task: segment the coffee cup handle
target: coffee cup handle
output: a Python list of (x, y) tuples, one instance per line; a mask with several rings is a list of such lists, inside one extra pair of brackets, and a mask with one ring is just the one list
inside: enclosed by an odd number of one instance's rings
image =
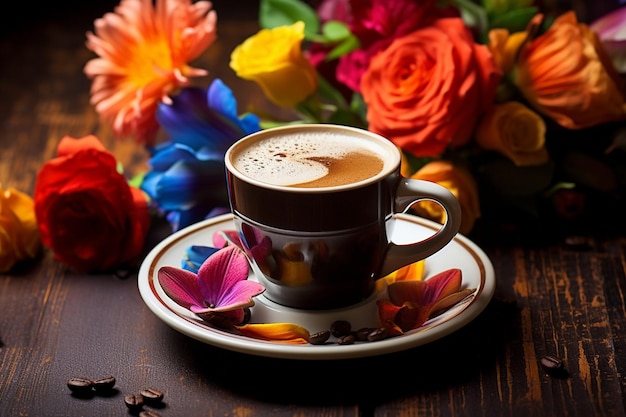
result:
[[(389, 240), (386, 255), (378, 277), (383, 277), (403, 267), (426, 258), (440, 250), (452, 240), (458, 232), (461, 221), (461, 209), (457, 198), (446, 188), (430, 181), (402, 178), (398, 186), (395, 202), (397, 214), (405, 211), (414, 203), (421, 200), (432, 200), (441, 205), (446, 212), (446, 222), (437, 232), (425, 239), (414, 243), (404, 244), (396, 244)], [(389, 237), (397, 218), (393, 217), (387, 220), (387, 228)]]

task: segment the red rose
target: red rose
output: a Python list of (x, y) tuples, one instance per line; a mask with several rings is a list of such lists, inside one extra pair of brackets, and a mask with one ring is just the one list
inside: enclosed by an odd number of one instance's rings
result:
[(449, 146), (458, 146), (467, 143), (470, 139), (479, 115), (492, 104), (501, 75), (487, 46), (476, 44), (461, 18), (443, 18), (436, 21), (431, 25), (394, 40), (392, 44), (373, 58), (361, 80), (361, 91), (368, 107), (367, 118), (370, 130), (388, 138), (401, 148), (417, 156), (438, 156)]
[(142, 191), (129, 185), (124, 176), (117, 171), (117, 162), (112, 154), (106, 150), (97, 137), (91, 135), (78, 139), (67, 136), (60, 141), (57, 151), (57, 157), (45, 163), (38, 174), (34, 193), (35, 211), (42, 242), (53, 251), (56, 259), (82, 272), (106, 271), (129, 264), (141, 253), (149, 225), (148, 201)]

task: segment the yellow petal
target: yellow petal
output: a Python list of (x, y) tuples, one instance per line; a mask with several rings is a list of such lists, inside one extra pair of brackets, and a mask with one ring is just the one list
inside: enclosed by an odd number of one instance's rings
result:
[(242, 335), (257, 339), (294, 344), (307, 344), (310, 335), (309, 331), (305, 328), (296, 324), (288, 323), (264, 323), (260, 324), (248, 324), (241, 326), (236, 326), (236, 328)]

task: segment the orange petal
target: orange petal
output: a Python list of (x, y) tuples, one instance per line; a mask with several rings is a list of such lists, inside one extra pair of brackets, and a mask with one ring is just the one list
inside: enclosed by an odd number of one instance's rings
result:
[(428, 320), (431, 309), (430, 306), (412, 306), (404, 305), (398, 312), (395, 319), (395, 324), (405, 332), (420, 327)]
[(425, 281), (398, 281), (388, 286), (388, 295), (391, 302), (397, 306), (401, 306), (407, 302), (420, 303), (423, 299), (427, 289), (427, 285)]
[(294, 344), (307, 344), (310, 334), (306, 328), (292, 323), (264, 323), (260, 324), (248, 324), (241, 326), (235, 326), (236, 330), (245, 336), (257, 339)]
[(386, 300), (379, 300), (377, 301), (379, 316), (383, 327), (385, 327), (388, 331), (388, 336), (390, 337), (404, 334), (401, 328), (397, 326), (395, 322), (397, 313), (402, 307), (397, 306)]
[(388, 284), (398, 281), (415, 280), (422, 280), (424, 272), (425, 266), (425, 260), (420, 260), (420, 261), (410, 264), (391, 273), (384, 277)]

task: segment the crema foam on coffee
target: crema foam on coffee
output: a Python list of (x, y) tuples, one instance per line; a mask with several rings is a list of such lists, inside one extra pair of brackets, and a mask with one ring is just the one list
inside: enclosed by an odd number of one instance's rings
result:
[(295, 134), (265, 138), (249, 146), (233, 156), (232, 162), (236, 169), (252, 179), (275, 185), (297, 187), (326, 187), (342, 185), (358, 182), (374, 176), (382, 171), (384, 164), (384, 158), (380, 146), (369, 141), (344, 135), (295, 133)]

